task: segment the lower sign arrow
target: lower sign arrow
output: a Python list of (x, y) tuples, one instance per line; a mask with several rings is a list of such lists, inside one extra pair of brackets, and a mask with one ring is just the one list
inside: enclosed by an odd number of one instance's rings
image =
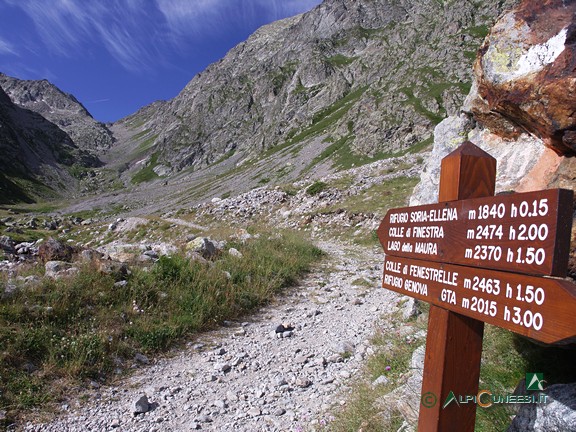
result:
[(451, 311), (504, 328), (545, 343), (563, 343), (572, 342), (576, 337), (576, 285), (563, 280), (530, 276), (491, 270), (398, 257), (386, 255), (384, 267), (383, 287), (427, 302)]

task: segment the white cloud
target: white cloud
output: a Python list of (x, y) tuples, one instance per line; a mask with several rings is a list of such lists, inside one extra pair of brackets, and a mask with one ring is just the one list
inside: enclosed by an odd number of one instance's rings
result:
[(125, 69), (134, 70), (145, 68), (149, 61), (149, 55), (154, 52), (152, 43), (148, 39), (150, 35), (147, 31), (152, 22), (145, 7), (150, 4), (144, 0), (116, 0), (104, 2), (85, 2), (77, 0), (53, 0), (48, 8), (45, 0), (8, 0), (14, 6), (20, 7), (32, 21), (44, 45), (56, 54), (64, 56), (90, 56), (89, 44), (101, 44)]
[[(62, 56), (89, 57), (93, 49), (104, 47), (115, 60), (125, 68), (133, 71), (151, 69), (151, 63), (163, 62), (168, 51), (176, 49), (181, 50), (206, 33), (217, 34), (231, 27), (237, 29), (245, 25), (274, 20), (306, 10), (318, 4), (321, 0), (116, 0), (97, 1), (64, 0), (3, 0), (9, 5), (20, 8), (32, 21), (42, 44), (55, 54)], [(0, 39), (0, 53), (14, 53), (14, 48), (7, 42)]]
[(252, 24), (263, 19), (267, 21), (275, 20), (309, 10), (319, 4), (322, 0), (197, 0), (193, 1), (187, 0), (155, 0), (158, 8), (163, 15), (172, 31), (182, 34), (196, 34), (205, 31), (221, 31), (221, 26), (242, 23)]
[(178, 34), (199, 34), (204, 31), (213, 31), (219, 29), (229, 16), (233, 16), (242, 0), (236, 0), (232, 3), (220, 0), (198, 0), (194, 1), (182, 0), (156, 0), (157, 7), (164, 17), (170, 30)]
[(13, 45), (7, 41), (0, 39), (0, 54), (7, 54), (18, 55)]

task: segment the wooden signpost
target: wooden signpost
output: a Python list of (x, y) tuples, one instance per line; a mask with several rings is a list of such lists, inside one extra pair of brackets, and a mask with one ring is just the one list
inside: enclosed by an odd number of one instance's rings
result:
[(442, 404), (450, 392), (462, 395), (476, 395), (478, 390), (484, 321), (546, 343), (562, 343), (576, 338), (576, 286), (566, 281), (538, 276), (566, 276), (572, 220), (572, 191), (558, 189), (494, 197), (496, 160), (471, 143), (467, 141), (442, 161), (438, 204), (389, 210), (378, 230), (378, 236), (387, 256), (384, 265), (383, 287), (431, 303), (430, 308), (418, 430), (422, 432), (435, 431), (474, 431), (476, 404), (458, 405), (452, 404), (443, 409)]

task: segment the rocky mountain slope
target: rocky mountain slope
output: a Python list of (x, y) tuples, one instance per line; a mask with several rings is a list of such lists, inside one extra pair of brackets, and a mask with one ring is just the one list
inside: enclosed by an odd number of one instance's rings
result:
[[(177, 97), (169, 101), (159, 101), (108, 127), (95, 121), (78, 101), (46, 81), (23, 81), (0, 74), (0, 85), (17, 105), (35, 111), (61, 128), (78, 147), (98, 155), (107, 165), (105, 169), (88, 173), (81, 187), (83, 193), (100, 192), (98, 199), (125, 203), (130, 209), (142, 206), (142, 200), (153, 201), (158, 191), (158, 178), (169, 178), (176, 190), (163, 190), (160, 199), (172, 194), (181, 203), (191, 203), (213, 197), (241, 193), (263, 184), (280, 184), (309, 176), (314, 177), (383, 157), (423, 148), (432, 142), (432, 130), (445, 116), (456, 111), (470, 88), (472, 59), (489, 27), (502, 10), (515, 1), (411, 2), (404, 0), (327, 0), (310, 12), (262, 27), (245, 42), (232, 49), (224, 58), (193, 78)], [(102, 191), (109, 191), (116, 199), (103, 197)], [(107, 205), (86, 200), (86, 205)]]
[(72, 193), (78, 183), (71, 173), (71, 166), (76, 165), (79, 169), (98, 165), (98, 159), (76, 146), (69, 136), (57, 126), (39, 114), (20, 107), (13, 103), (5, 92), (0, 88), (0, 167), (0, 204), (20, 202), (30, 202), (39, 197), (45, 198), (57, 196), (62, 193)]
[(433, 126), (448, 114), (454, 113), (469, 90), (471, 79), (471, 64), (478, 47), (493, 21), (511, 2), (465, 1), (461, 2), (428, 0), (420, 2), (401, 0), (327, 0), (310, 12), (262, 27), (245, 42), (232, 49), (224, 58), (193, 78), (176, 98), (147, 107), (116, 124), (134, 143), (134, 160), (141, 160), (143, 154), (148, 156), (147, 164), (159, 168), (163, 175), (189, 167), (201, 168), (235, 155), (235, 161), (254, 157), (271, 148), (290, 147), (295, 154), (305, 146), (324, 147), (324, 151), (316, 164), (325, 159), (344, 165), (351, 154), (371, 156), (400, 152), (418, 144), (430, 143)]
[(114, 142), (112, 134), (105, 125), (95, 120), (85, 108), (73, 95), (65, 93), (47, 80), (22, 80), (0, 73), (0, 86), (16, 105), (38, 113), (67, 133), (77, 147), (89, 151), (94, 154), (107, 150)]

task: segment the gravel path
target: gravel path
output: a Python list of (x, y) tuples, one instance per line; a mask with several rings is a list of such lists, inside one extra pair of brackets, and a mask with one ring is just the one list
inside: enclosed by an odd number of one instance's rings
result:
[[(247, 318), (245, 322), (230, 322), (218, 330), (202, 334), (182, 351), (170, 357), (153, 361), (117, 386), (97, 389), (85, 403), (71, 402), (66, 411), (51, 424), (26, 424), (25, 431), (188, 431), (193, 430), (216, 431), (295, 431), (318, 429), (327, 421), (327, 409), (345, 401), (347, 385), (362, 367), (364, 358), (373, 351), (368, 341), (382, 317), (396, 310), (399, 296), (392, 292), (379, 288), (383, 256), (376, 248), (362, 248), (323, 242), (318, 245), (331, 255), (319, 267), (276, 303)], [(283, 333), (276, 333), (281, 323), (288, 329)]]

